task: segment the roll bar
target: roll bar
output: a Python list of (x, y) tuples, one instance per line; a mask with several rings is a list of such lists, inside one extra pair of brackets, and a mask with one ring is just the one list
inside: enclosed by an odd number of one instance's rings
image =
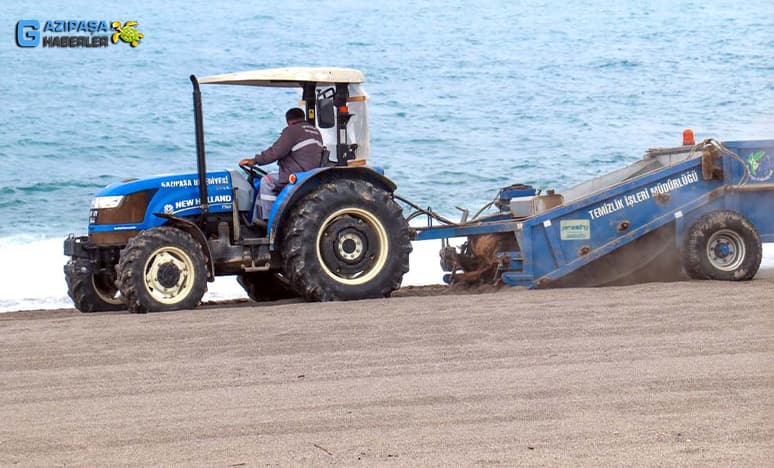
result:
[(195, 124), (196, 151), (197, 153), (197, 168), (199, 187), (199, 194), (201, 206), (201, 221), (203, 222), (209, 208), (208, 199), (208, 190), (206, 178), (206, 168), (205, 147), (203, 129), (203, 120), (201, 98), (201, 94), (198, 80), (194, 74), (189, 76), (193, 86), (193, 100)]

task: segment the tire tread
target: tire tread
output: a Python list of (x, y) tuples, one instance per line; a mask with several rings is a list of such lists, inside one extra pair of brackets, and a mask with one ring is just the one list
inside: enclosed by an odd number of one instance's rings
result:
[[(166, 226), (162, 226), (141, 232), (130, 240), (120, 254), (120, 259), (117, 267), (118, 287), (125, 299), (128, 310), (132, 313), (145, 313), (150, 311), (173, 310), (192, 308), (196, 306), (207, 289), (206, 284), (206, 262), (203, 250), (190, 234), (177, 228)], [(189, 296), (177, 304), (153, 304), (142, 286), (145, 278), (136, 278), (137, 274), (143, 275), (144, 263), (141, 258), (149, 251), (163, 245), (177, 245), (190, 255), (195, 267), (199, 265), (203, 267), (201, 271), (197, 271), (194, 286)]]
[[(762, 249), (760, 236), (754, 226), (746, 219), (736, 212), (728, 210), (717, 210), (705, 214), (697, 219), (688, 230), (686, 234), (681, 258), (684, 270), (693, 279), (723, 280), (742, 281), (752, 279), (758, 271), (762, 258)], [(721, 229), (731, 229), (740, 235), (745, 243), (746, 251), (746, 257), (737, 271), (728, 272), (719, 270), (713, 267), (706, 255), (706, 246), (712, 234)]]
[[(302, 297), (310, 301), (321, 301), (344, 300), (387, 297), (395, 290), (399, 288), (404, 274), (409, 270), (409, 255), (412, 249), (409, 239), (408, 225), (403, 216), (402, 210), (389, 193), (364, 181), (347, 179), (323, 184), (296, 204), (290, 214), (290, 221), (284, 232), (282, 246), (284, 272), (290, 283)], [(310, 239), (316, 235), (316, 224), (322, 221), (323, 213), (329, 212), (331, 206), (338, 206), (352, 194), (357, 194), (363, 201), (380, 205), (386, 208), (388, 218), (399, 224), (397, 232), (386, 231), (391, 240), (391, 247), (398, 251), (389, 255), (395, 256), (396, 262), (392, 264), (388, 281), (381, 281), (377, 290), (365, 290), (361, 296), (352, 293), (344, 294), (325, 286), (323, 279), (325, 274), (317, 263), (307, 264), (307, 248), (314, 248)]]
[(106, 302), (99, 297), (93, 286), (92, 281), (91, 274), (87, 274), (79, 273), (78, 263), (87, 263), (86, 261), (73, 259), (69, 261), (65, 268), (65, 278), (68, 288), (68, 295), (71, 299), (78, 310), (84, 313), (115, 311), (125, 310), (125, 306)]

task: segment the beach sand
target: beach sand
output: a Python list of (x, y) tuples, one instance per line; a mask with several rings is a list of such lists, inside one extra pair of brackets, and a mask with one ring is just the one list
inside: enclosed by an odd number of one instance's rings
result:
[(774, 458), (773, 394), (774, 388), (774, 275), (765, 274), (745, 283), (708, 282), (654, 283), (623, 287), (529, 291), (517, 288), (479, 294), (454, 295), (442, 288), (407, 288), (392, 299), (318, 304), (296, 302), (207, 306), (195, 310), (143, 315), (83, 314), (68, 310), (0, 314), (0, 466), (195, 465), (221, 466), (354, 465), (370, 466), (513, 465), (596, 466), (612, 465), (765, 466)]

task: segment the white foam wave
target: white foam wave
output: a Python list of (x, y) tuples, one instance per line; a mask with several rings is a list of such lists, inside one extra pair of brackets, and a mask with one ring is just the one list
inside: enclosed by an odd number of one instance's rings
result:
[[(67, 260), (62, 251), (63, 238), (49, 238), (31, 235), (21, 235), (0, 239), (0, 259), (4, 268), (0, 268), (0, 312), (41, 309), (72, 308), (72, 303), (67, 295), (63, 271), (63, 267)], [(413, 242), (413, 251), (410, 258), (410, 270), (404, 277), (403, 286), (441, 284), (443, 273), (439, 265), (438, 252), (441, 246), (440, 241)], [(203, 300), (226, 300), (246, 297), (234, 277), (221, 277), (209, 285)], [(764, 244), (762, 270), (758, 275), (769, 278), (774, 277), (774, 244)]]
[(20, 235), (0, 239), (0, 257), (2, 265), (0, 269), (0, 312), (15, 310), (47, 309), (73, 306), (67, 295), (63, 271), (63, 267), (67, 260), (62, 251), (62, 239), (54, 239), (31, 235)]
[[(63, 267), (68, 259), (63, 253), (63, 238), (49, 238), (31, 235), (19, 235), (0, 239), (0, 257), (3, 266), (0, 270), (0, 312), (23, 310), (67, 308), (74, 307), (68, 296), (64, 278)], [(410, 258), (411, 270), (404, 278), (403, 285), (424, 285), (441, 283), (442, 273), (439, 263), (437, 253), (440, 248), (440, 241), (414, 242), (414, 250)], [(202, 300), (226, 300), (246, 297), (243, 290), (233, 277), (220, 277), (213, 283), (208, 283), (208, 291)]]

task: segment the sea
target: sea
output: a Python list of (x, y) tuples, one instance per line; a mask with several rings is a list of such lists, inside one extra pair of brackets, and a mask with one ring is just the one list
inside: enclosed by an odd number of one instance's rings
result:
[[(561, 189), (636, 161), (648, 147), (680, 145), (683, 129), (692, 127), (698, 139), (712, 137), (722, 140), (774, 138), (774, 4), (771, 0), (539, 1), (396, 1), (378, 0), (214, 2), (178, 1), (94, 2), (89, 1), (2, 1), (0, 16), (0, 311), (69, 307), (63, 273), (62, 241), (69, 233), (86, 234), (90, 200), (101, 187), (126, 178), (196, 171), (190, 74), (201, 76), (252, 69), (292, 66), (336, 66), (358, 68), (366, 75), (371, 129), (371, 164), (383, 167), (402, 195), (448, 216), (459, 217), (458, 206), (473, 210), (491, 200), (498, 188), (514, 183)], [(203, 90), (205, 135), (209, 169), (229, 168), (272, 143), (283, 127), (284, 111), (300, 99), (294, 90), (222, 86)], [(97, 48), (18, 47), (17, 21), (38, 20), (43, 30), (47, 21), (135, 21), (143, 37), (135, 47), (123, 42)], [(406, 284), (440, 283), (436, 244), (416, 246)], [(232, 278), (216, 280), (205, 299), (225, 299), (244, 295)], [(774, 263), (774, 252), (767, 245), (766, 262)]]

